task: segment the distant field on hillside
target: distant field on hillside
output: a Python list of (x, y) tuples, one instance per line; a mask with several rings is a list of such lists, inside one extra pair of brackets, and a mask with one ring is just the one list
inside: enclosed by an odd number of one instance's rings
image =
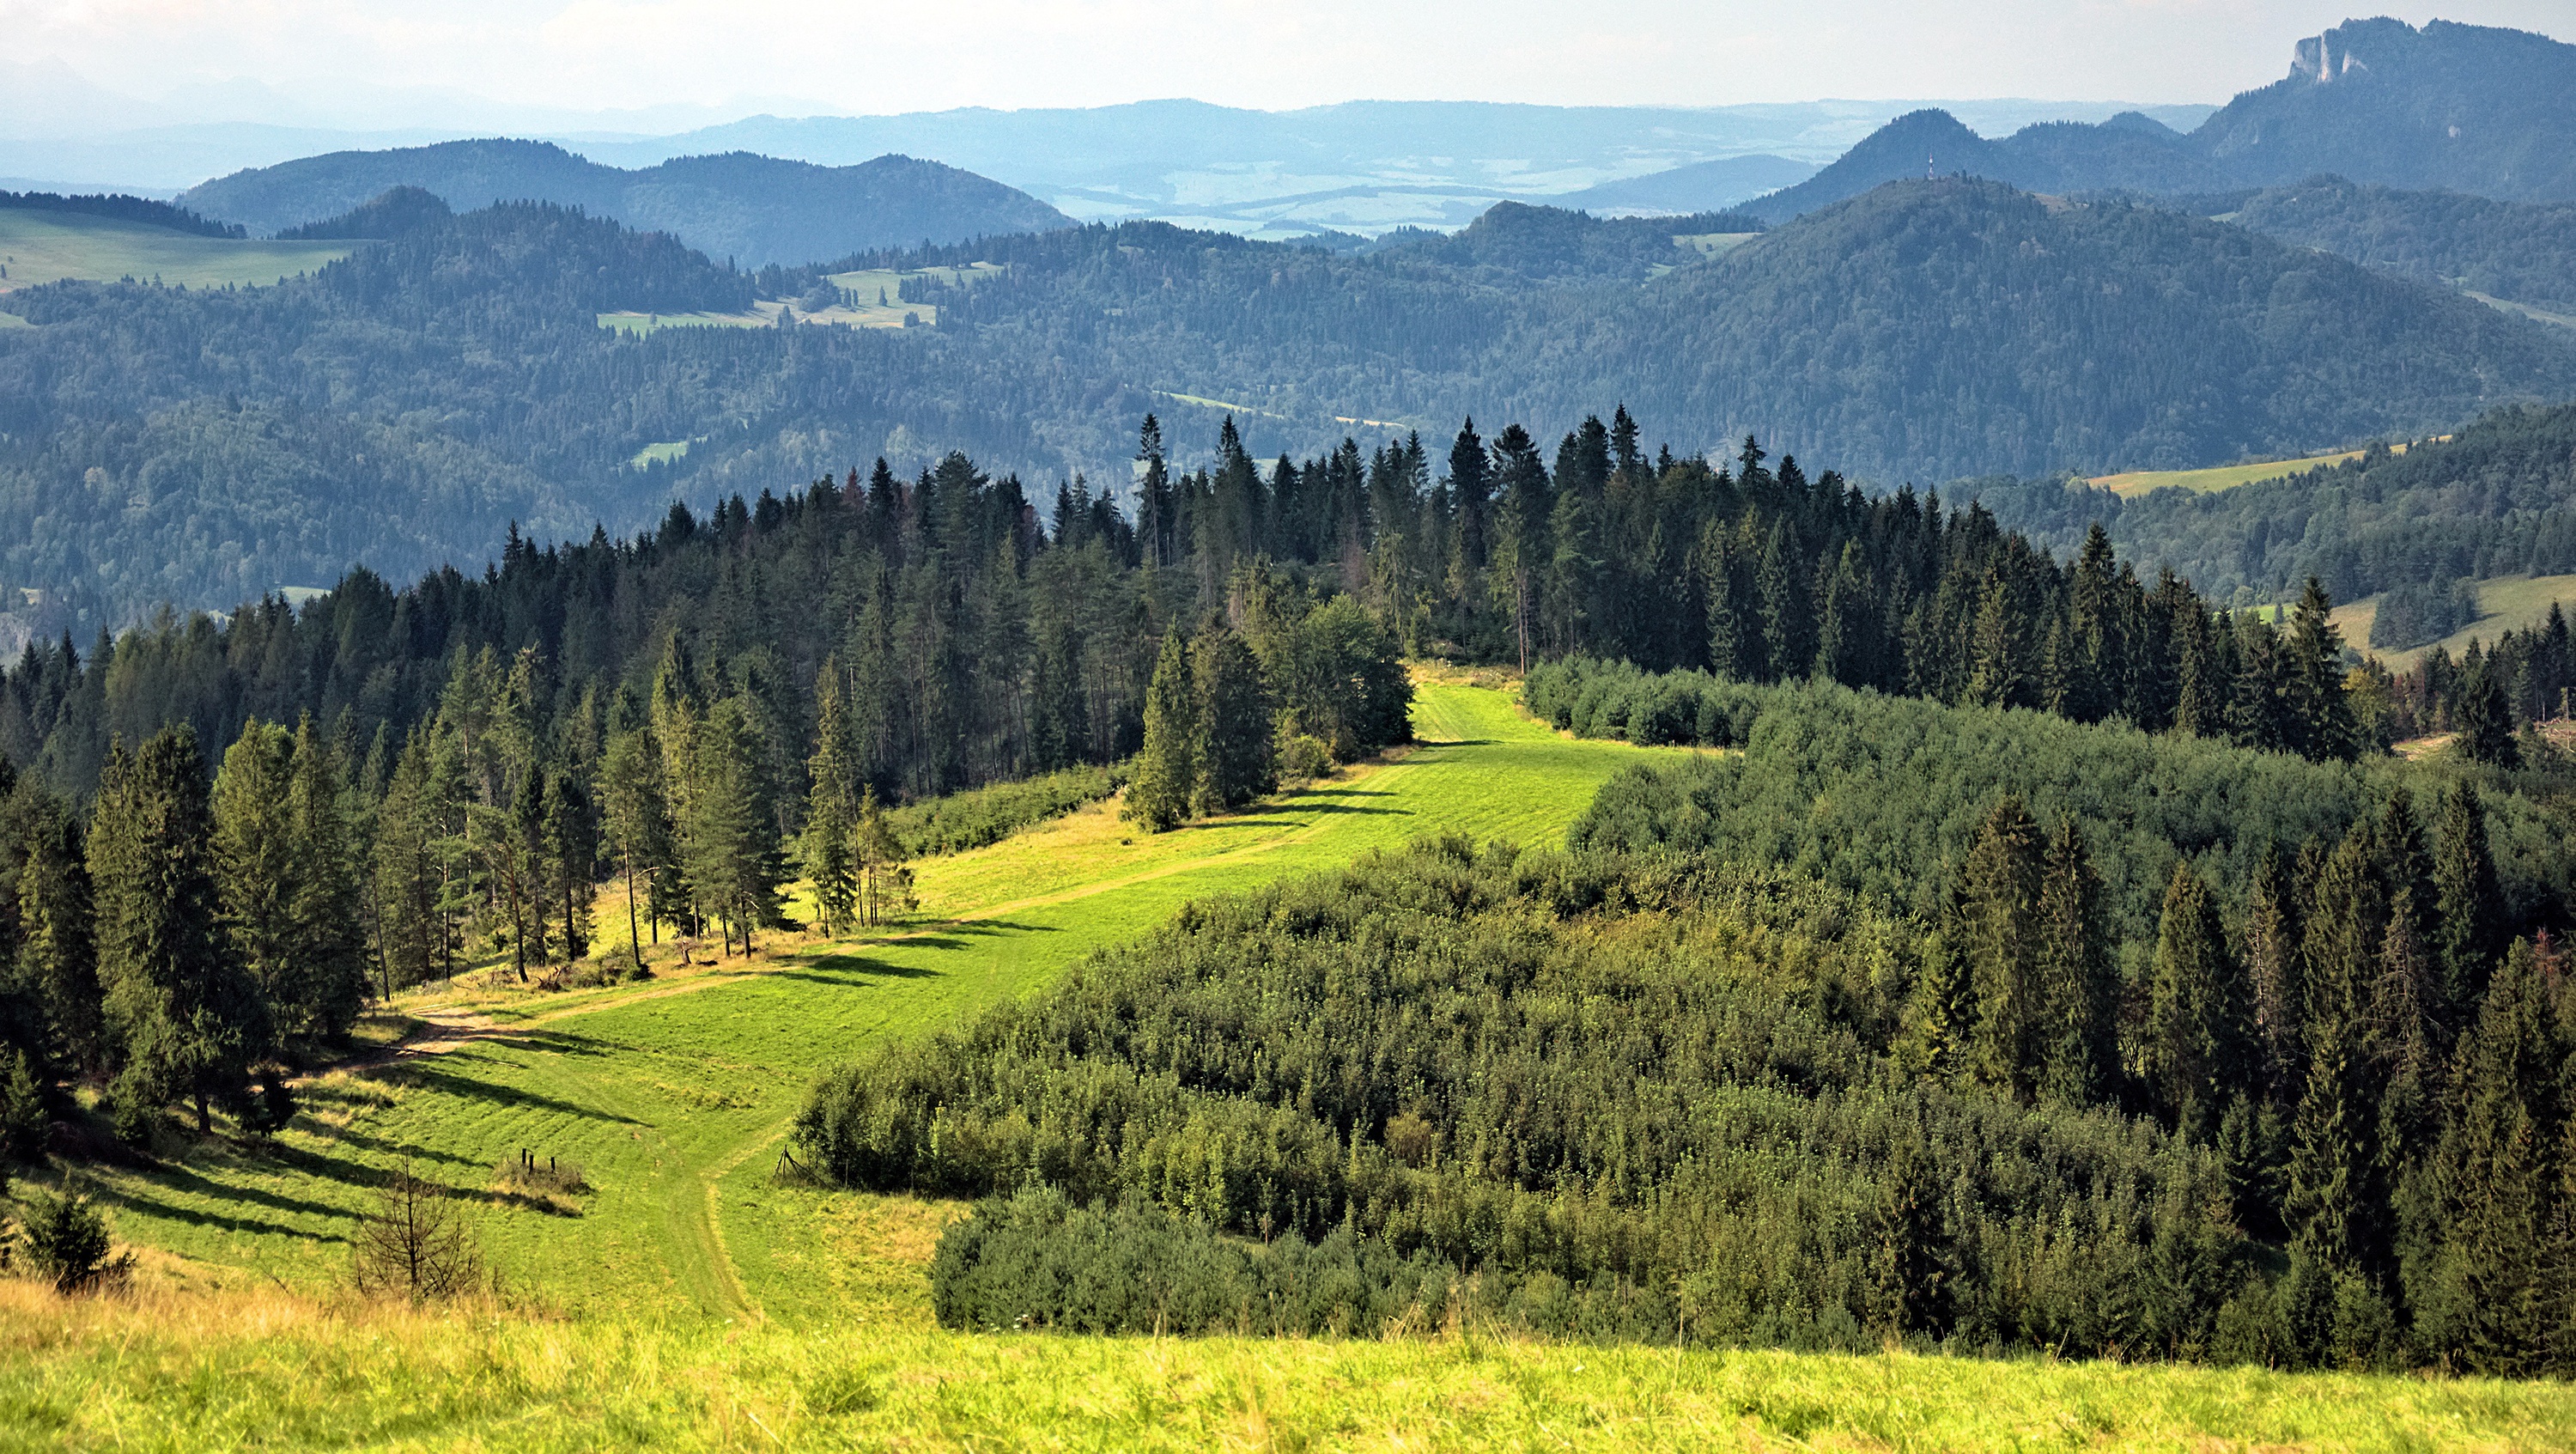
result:
[(346, 242), (287, 242), (214, 238), (110, 218), (0, 207), (0, 290), (67, 279), (111, 281), (126, 277), (194, 288), (271, 285), (285, 277), (309, 272), (348, 254), (354, 245)]
[(749, 312), (656, 314), (637, 311), (604, 312), (596, 316), (600, 327), (641, 335), (672, 327), (725, 327), (748, 328), (775, 326), (784, 312), (793, 307), (799, 324), (894, 328), (935, 325), (938, 315), (937, 304), (900, 302), (899, 289), (904, 279), (927, 276), (954, 286), (968, 286), (1001, 275), (1001, 265), (977, 263), (969, 266), (906, 271), (865, 270), (829, 275), (830, 280), (856, 300), (813, 311), (789, 301), (761, 300)]
[(2492, 644), (2506, 631), (2542, 625), (2553, 602), (2564, 603), (2563, 609), (2576, 614), (2576, 574), (2546, 577), (2514, 576), (2492, 578), (2478, 583), (2481, 619), (2439, 641), (2400, 651), (2374, 651), (2366, 645), (2381, 597), (2376, 595), (2341, 605), (2331, 615), (2347, 644), (2376, 656), (2392, 670), (2405, 671), (2439, 645), (2456, 659), (2473, 639)]
[[(2360, 458), (2366, 451), (2354, 450), (2290, 459), (2187, 470), (2129, 472), (2091, 478), (2088, 483), (2127, 498), (2138, 498), (2161, 488), (2176, 487), (2199, 493), (2212, 493)], [(2392, 452), (2403, 453), (2407, 446), (2403, 442), (2392, 447)]]

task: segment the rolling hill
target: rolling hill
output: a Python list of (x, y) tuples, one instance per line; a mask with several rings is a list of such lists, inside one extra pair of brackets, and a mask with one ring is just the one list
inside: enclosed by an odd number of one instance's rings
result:
[(938, 163), (889, 154), (854, 166), (828, 167), (743, 153), (678, 158), (635, 171), (599, 165), (547, 142), (494, 139), (371, 152), (339, 152), (242, 172), (201, 184), (182, 195), (181, 206), (270, 235), (339, 215), (399, 186), (419, 188), (464, 211), (499, 201), (535, 200), (571, 206), (645, 230), (667, 231), (703, 252), (750, 266), (812, 263), (871, 249), (1066, 226), (1071, 219), (1017, 190)]
[[(1147, 223), (1010, 236), (750, 275), (596, 217), (522, 204), (431, 221), (285, 287), (227, 293), (72, 283), (12, 292), (9, 311), (40, 325), (0, 336), (0, 576), (30, 587), (84, 586), (127, 614), (162, 600), (221, 607), (278, 586), (327, 583), (357, 559), (399, 576), (493, 551), (512, 518), (541, 540), (644, 525), (678, 492), (758, 492), (886, 455), (907, 474), (958, 448), (1047, 485), (1077, 471), (1123, 481), (1138, 418), (1159, 410), (1184, 463), (1201, 459), (1223, 413), (1237, 412), (1256, 456), (1327, 451), (1351, 434), (1454, 431), (1461, 416), (1526, 421), (1544, 440), (1621, 399), (1678, 451), (1728, 446), (1745, 436), (1888, 483), (1976, 474), (2180, 468), (2437, 432), (2496, 404), (2576, 395), (2576, 335), (2208, 219), (2124, 205), (2047, 202), (1990, 182), (1897, 183), (1743, 242), (1743, 222), (1603, 221), (1552, 209), (1509, 207), (1457, 239), (1422, 238), (1351, 257)], [(704, 313), (752, 323), (836, 299), (855, 276), (888, 297), (863, 323), (918, 310), (927, 327), (653, 328), (656, 317)], [(1684, 225), (1726, 230), (1723, 254), (1675, 242)], [(185, 240), (208, 247), (350, 247)]]

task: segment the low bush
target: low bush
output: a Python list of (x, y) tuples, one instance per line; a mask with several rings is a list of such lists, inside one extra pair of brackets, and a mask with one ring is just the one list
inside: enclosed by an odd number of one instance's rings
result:
[(888, 812), (885, 820), (909, 857), (924, 857), (962, 852), (994, 843), (1018, 831), (1110, 797), (1126, 781), (1124, 764), (1117, 767), (1084, 766), (917, 802)]

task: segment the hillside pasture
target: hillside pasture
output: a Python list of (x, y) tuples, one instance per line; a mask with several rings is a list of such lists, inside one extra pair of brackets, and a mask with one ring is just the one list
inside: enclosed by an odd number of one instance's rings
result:
[[(1141, 934), (1195, 897), (1255, 887), (1280, 875), (1331, 867), (1429, 831), (1554, 844), (1609, 774), (1647, 749), (1565, 739), (1524, 717), (1502, 690), (1425, 683), (1415, 706), (1420, 745), (1236, 813), (1150, 836), (1118, 820), (1114, 802), (1097, 803), (986, 848), (920, 863), (920, 912), (863, 939), (828, 943), (770, 935), (759, 958), (682, 966), (668, 944), (654, 951), (655, 978), (557, 995), (525, 991), (502, 968), (401, 998), (395, 1009), (428, 1023), (436, 1051), (323, 1075), (305, 1085), (308, 1112), (272, 1142), (171, 1142), (157, 1167), (101, 1167), (83, 1174), (114, 1213), (119, 1238), (150, 1250), (156, 1275), (191, 1286), (240, 1289), (277, 1283), (318, 1295), (345, 1280), (347, 1237), (381, 1177), (404, 1161), (467, 1201), (494, 1267), (527, 1297), (576, 1315), (926, 1323), (926, 1290), (911, 1262), (884, 1252), (888, 1227), (925, 1259), (942, 1210), (778, 1183), (784, 1132), (816, 1074), (882, 1036), (920, 1034), (1042, 985), (1089, 951)], [(583, 1166), (588, 1190), (556, 1204), (516, 1194), (497, 1172), (522, 1152)], [(624, 922), (612, 893), (599, 908), (606, 954), (620, 954)]]
[[(2107, 489), (2125, 499), (2141, 498), (2163, 488), (2179, 488), (2198, 493), (2214, 493), (2362, 458), (2366, 450), (2354, 449), (2305, 457), (2184, 470), (2126, 472), (2092, 478), (2086, 482), (2095, 487)], [(2391, 447), (2393, 453), (2404, 453), (2408, 446), (2401, 442)]]
[(2473, 639), (2492, 645), (2506, 630), (2525, 630), (2543, 625), (2553, 602), (2567, 612), (2576, 612), (2576, 575), (2534, 576), (2518, 575), (2490, 578), (2477, 583), (2480, 619), (2441, 640), (2398, 651), (2374, 651), (2366, 645), (2382, 596), (2377, 594), (2338, 606), (2330, 617), (2347, 643), (2376, 657), (2392, 671), (2408, 671), (2439, 645), (2456, 660)]
[(66, 280), (112, 281), (124, 278), (195, 288), (273, 285), (290, 276), (311, 272), (348, 254), (356, 244), (345, 242), (291, 242), (213, 238), (114, 218), (0, 207), (0, 294), (19, 287)]

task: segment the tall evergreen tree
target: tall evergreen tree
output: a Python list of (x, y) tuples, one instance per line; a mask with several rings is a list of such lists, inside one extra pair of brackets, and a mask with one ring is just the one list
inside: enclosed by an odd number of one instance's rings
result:
[(676, 852), (663, 778), (664, 757), (649, 728), (640, 726), (611, 735), (601, 763), (599, 797), (605, 812), (607, 833), (625, 886), (632, 964), (639, 971), (643, 966), (638, 918), (638, 880), (648, 883), (675, 870)]
[(1148, 688), (1144, 714), (1144, 744), (1126, 790), (1122, 814), (1148, 832), (1163, 832), (1187, 819), (1197, 790), (1200, 769), (1199, 714), (1189, 653), (1176, 625), (1167, 633)]
[(1977, 1020), (1969, 1042), (1968, 1067), (1982, 1081), (2026, 1098), (2035, 1088), (2046, 1015), (2041, 963), (2047, 929), (2042, 900), (2047, 888), (2047, 854), (2041, 831), (2017, 795), (2006, 795), (1986, 817), (1965, 863), (1960, 892), (1961, 939), (1967, 955)]
[(2068, 816), (2050, 836), (2044, 858), (2040, 903), (2041, 923), (2037, 967), (2045, 1022), (2041, 1031), (2039, 1089), (2072, 1105), (2086, 1105), (2117, 1089), (2118, 982), (2100, 913), (2100, 884), (2079, 826)]
[(192, 729), (184, 725), (159, 732), (130, 756), (120, 745), (110, 749), (87, 845), (97, 916), (97, 952), (106, 1023), (117, 1066), (112, 1094), (120, 1136), (144, 1135), (151, 1109), (176, 1097), (192, 1102), (200, 1133), (211, 1131), (210, 1106), (243, 1104), (250, 1062), (269, 1045), (269, 1026), (257, 985), (241, 967), (224, 936), (211, 852), (212, 829), (204, 770)]
[(2437, 1334), (2471, 1370), (2492, 1376), (2521, 1377), (2540, 1372), (2562, 1316), (2563, 1288), (2552, 1285), (2553, 1202), (2561, 1177), (2568, 1044), (2529, 942), (2515, 943), (2487, 990), (2475, 1024), (2460, 1045), (2456, 1105), (2438, 1155), (2446, 1210)]
[(2250, 1082), (2240, 978), (2212, 892), (2188, 864), (2178, 863), (2164, 900), (2153, 966), (2148, 1022), (2142, 1052), (2143, 1070), (2164, 1114), (2187, 1134), (2204, 1137), (2215, 1130), (2230, 1097)]
[(2489, 766), (2510, 769), (2521, 767), (2521, 750), (2516, 731), (2515, 715), (2504, 686), (2488, 662), (2479, 659), (2465, 668), (2455, 707), (2458, 748), (2470, 761)]
[(2276, 844), (2265, 845), (2248, 890), (2244, 927), (2245, 967), (2251, 995), (2250, 1009), (2262, 1070), (2261, 1084), (2272, 1098), (2285, 1105), (2295, 1099), (2305, 1077), (2304, 1034), (2306, 994), (2303, 971), (2303, 930), (2289, 866), (2284, 862)]
[(35, 784), (22, 781), (17, 791), (34, 799), (26, 816), (27, 837), (17, 883), (17, 967), (21, 982), (36, 1001), (50, 1042), (38, 1063), (55, 1062), (76, 1073), (96, 1073), (107, 1067), (111, 1051), (103, 1021), (94, 945), (94, 913), (83, 832), (79, 820)]
[(856, 821), (857, 789), (836, 663), (828, 662), (818, 679), (816, 743), (808, 765), (809, 788), (800, 847), (800, 862), (815, 898), (821, 931), (831, 937), (849, 932), (856, 903), (857, 882), (852, 853)]
[(1191, 646), (1191, 667), (1201, 757), (1192, 800), (1193, 812), (1201, 814), (1238, 806), (1276, 788), (1271, 700), (1254, 652), (1237, 633), (1213, 622)]
[(2480, 796), (2471, 782), (2457, 781), (2442, 798), (2433, 864), (2436, 910), (2435, 951), (2439, 966), (2445, 1022), (2455, 1032), (2466, 1025), (2483, 995), (2488, 971), (2501, 947), (2504, 914)]

